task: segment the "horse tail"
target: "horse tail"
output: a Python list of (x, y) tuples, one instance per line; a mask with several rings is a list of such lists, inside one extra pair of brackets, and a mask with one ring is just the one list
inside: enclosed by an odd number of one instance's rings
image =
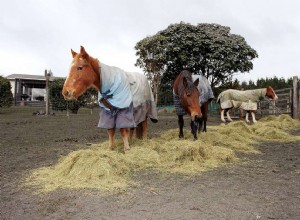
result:
[(222, 92), (218, 95), (217, 100), (216, 102), (220, 104), (220, 99), (222, 98), (223, 94), (223, 92)]

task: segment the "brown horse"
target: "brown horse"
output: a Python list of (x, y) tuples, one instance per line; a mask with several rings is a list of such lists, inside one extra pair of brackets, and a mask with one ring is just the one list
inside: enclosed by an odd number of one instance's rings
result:
[(178, 116), (179, 134), (179, 138), (183, 138), (183, 128), (184, 124), (183, 115), (188, 114), (191, 118), (191, 128), (195, 141), (197, 138), (197, 119), (202, 117), (199, 100), (199, 92), (197, 88), (199, 82), (199, 78), (193, 83), (192, 75), (189, 71), (183, 70), (176, 78), (174, 82), (173, 91), (173, 95), (176, 112)]
[(226, 122), (224, 118), (224, 111), (226, 111), (228, 121), (232, 121), (228, 110), (234, 108), (238, 108), (242, 109), (246, 111), (246, 123), (250, 123), (248, 117), (251, 112), (253, 123), (257, 122), (255, 118), (255, 113), (257, 109), (257, 102), (265, 98), (268, 98), (274, 101), (278, 99), (277, 95), (276, 94), (271, 86), (266, 87), (268, 88), (249, 90), (245, 90), (245, 91), (230, 89), (224, 91), (220, 93), (217, 99), (217, 102), (220, 103), (221, 111), (221, 121)]
[(99, 127), (108, 129), (109, 139), (109, 148), (112, 149), (115, 147), (114, 139), (115, 129), (120, 128), (122, 138), (124, 143), (124, 151), (128, 151), (130, 149), (128, 140), (133, 134), (134, 129), (136, 126), (136, 136), (139, 138), (147, 138), (147, 116), (154, 122), (157, 122), (157, 116), (156, 105), (154, 101), (150, 86), (147, 79), (144, 75), (137, 73), (128, 73), (116, 67), (111, 67), (99, 62), (98, 59), (94, 58), (88, 54), (81, 45), (80, 53), (77, 53), (72, 50), (71, 51), (73, 58), (69, 74), (64, 84), (62, 92), (63, 95), (66, 100), (71, 100), (76, 99), (84, 93), (88, 88), (93, 87), (100, 91), (98, 96), (100, 108), (100, 116)]

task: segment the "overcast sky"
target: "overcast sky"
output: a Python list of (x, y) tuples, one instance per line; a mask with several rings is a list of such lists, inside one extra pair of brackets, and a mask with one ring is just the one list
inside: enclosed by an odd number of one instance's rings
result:
[(225, 26), (230, 26), (232, 34), (238, 34), (244, 37), (249, 45), (257, 51), (259, 57), (254, 60), (254, 68), (248, 73), (241, 74), (236, 77), (241, 81), (255, 80), (259, 78), (272, 77), (285, 77), (300, 76), (300, 0), (253, 0), (249, 1), (237, 0), (84, 0), (1, 0), (0, 25), (0, 75), (5, 76), (15, 73), (20, 74), (26, 74), (43, 75), (45, 69), (51, 69), (55, 76), (67, 76), (72, 58), (70, 48), (78, 52), (82, 44), (88, 53), (109, 65), (117, 66), (127, 71), (137, 71), (142, 73), (142, 70), (134, 66), (136, 59), (134, 47), (137, 42), (146, 37), (166, 28), (171, 24), (179, 23), (181, 21), (195, 25), (199, 23), (215, 23)]

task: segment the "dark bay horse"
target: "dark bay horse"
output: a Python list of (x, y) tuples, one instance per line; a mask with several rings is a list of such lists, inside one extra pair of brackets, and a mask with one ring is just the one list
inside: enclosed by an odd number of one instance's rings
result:
[(203, 118), (198, 119), (198, 133), (200, 133), (200, 131), (207, 132), (206, 123), (207, 125), (208, 111), (209, 103), (214, 99), (214, 95), (211, 87), (209, 82), (205, 76), (199, 75), (192, 75), (193, 80), (195, 81), (195, 80), (199, 79), (199, 82), (197, 87), (198, 89), (200, 94), (199, 99), (201, 109), (202, 117)]
[(71, 51), (73, 58), (69, 74), (64, 84), (62, 92), (63, 95), (66, 100), (76, 99), (84, 93), (88, 88), (93, 87), (99, 91), (98, 97), (100, 108), (100, 118), (98, 127), (107, 129), (109, 137), (109, 148), (112, 149), (115, 147), (114, 138), (115, 130), (116, 128), (120, 129), (122, 138), (124, 143), (124, 151), (130, 150), (128, 138), (132, 137), (134, 128), (136, 127), (136, 134), (137, 138), (147, 138), (147, 118), (149, 117), (153, 122), (157, 122), (157, 114), (156, 105), (154, 101), (152, 92), (146, 76), (138, 73), (129, 73), (117, 67), (111, 67), (99, 62), (99, 60), (89, 55), (81, 45), (80, 53), (77, 53), (72, 50)]
[(217, 99), (217, 101), (220, 105), (221, 109), (221, 121), (226, 122), (224, 118), (224, 111), (226, 111), (228, 121), (232, 121), (228, 110), (234, 108), (238, 108), (242, 109), (246, 111), (246, 123), (250, 123), (248, 117), (251, 112), (253, 123), (257, 122), (255, 118), (255, 113), (257, 109), (257, 102), (265, 98), (268, 98), (274, 101), (278, 99), (277, 95), (276, 94), (271, 86), (269, 86), (266, 88), (258, 89), (241, 91), (241, 90), (228, 89), (220, 93)]
[(178, 116), (179, 134), (179, 138), (183, 138), (183, 128), (184, 124), (183, 115), (188, 114), (191, 118), (191, 128), (195, 141), (197, 138), (197, 120), (202, 117), (199, 100), (199, 92), (197, 88), (199, 82), (198, 78), (194, 83), (193, 81), (191, 72), (187, 71), (188, 70), (183, 70), (176, 78), (174, 82), (173, 89), (173, 95), (176, 112)]

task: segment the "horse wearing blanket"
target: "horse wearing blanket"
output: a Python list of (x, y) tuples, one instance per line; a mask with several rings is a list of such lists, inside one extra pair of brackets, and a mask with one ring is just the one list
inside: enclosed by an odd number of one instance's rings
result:
[(132, 137), (135, 126), (137, 138), (147, 138), (147, 118), (149, 117), (153, 122), (157, 122), (157, 114), (156, 105), (154, 101), (150, 86), (147, 79), (144, 75), (137, 73), (130, 73), (116, 67), (111, 67), (99, 62), (99, 60), (94, 58), (88, 54), (82, 46), (79, 54), (71, 50), (73, 59), (69, 74), (65, 82), (62, 92), (65, 99), (70, 100), (76, 99), (80, 96), (90, 87), (95, 87), (99, 92), (98, 96), (100, 108), (100, 118), (98, 127), (107, 129), (109, 137), (109, 148), (112, 149), (115, 147), (114, 139), (115, 129), (120, 129), (124, 144), (124, 151), (129, 151), (129, 146), (128, 138)]
[(257, 102), (265, 98), (265, 97), (269, 98), (273, 100), (277, 100), (278, 98), (273, 89), (270, 85), (267, 88), (251, 90), (247, 90), (243, 91), (237, 90), (232, 89), (226, 90), (220, 93), (217, 99), (217, 101), (220, 105), (221, 109), (221, 119), (224, 123), (225, 122), (224, 115), (224, 110), (228, 111), (227, 112), (227, 120), (232, 121), (228, 110), (234, 108), (240, 108), (247, 111), (246, 116), (246, 122), (248, 123), (250, 122), (248, 118), (250, 112), (252, 117), (253, 123), (257, 122), (255, 118), (255, 113), (257, 109)]

